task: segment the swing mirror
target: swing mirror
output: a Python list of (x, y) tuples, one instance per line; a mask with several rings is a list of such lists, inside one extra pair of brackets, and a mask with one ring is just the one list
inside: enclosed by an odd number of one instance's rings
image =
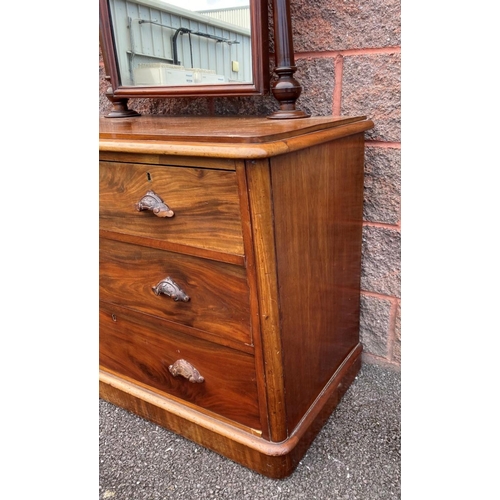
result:
[(110, 82), (114, 100), (138, 97), (235, 96), (262, 94), (268, 91), (268, 45), (267, 0), (100, 0), (100, 40), (107, 77)]

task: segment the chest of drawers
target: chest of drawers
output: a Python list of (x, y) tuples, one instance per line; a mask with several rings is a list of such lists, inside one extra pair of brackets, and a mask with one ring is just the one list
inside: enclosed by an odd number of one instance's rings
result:
[(279, 121), (257, 118), (143, 116), (134, 118), (100, 119), (100, 270), (100, 396), (271, 478), (289, 476), (359, 370), (362, 350), (359, 340), (359, 293), (363, 194), (364, 132), (374, 125), (363, 117), (323, 117)]

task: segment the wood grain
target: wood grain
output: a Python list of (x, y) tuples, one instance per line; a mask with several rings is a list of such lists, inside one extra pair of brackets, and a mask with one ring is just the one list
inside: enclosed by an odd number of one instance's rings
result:
[[(326, 117), (278, 121), (255, 118), (193, 118), (151, 117), (106, 121), (101, 130), (100, 218), (101, 396), (267, 476), (281, 479), (292, 472), (358, 372), (360, 366), (359, 319), (364, 146), (364, 132), (374, 124), (363, 117)], [(135, 203), (151, 188), (176, 212), (172, 219), (161, 219), (148, 212), (136, 212)], [(169, 275), (191, 299), (182, 303), (153, 293), (152, 287)], [(167, 366), (182, 358), (197, 369), (205, 381), (198, 384), (172, 377)]]
[(236, 170), (236, 162), (234, 159), (214, 158), (206, 157), (201, 161), (197, 157), (165, 155), (157, 154), (142, 154), (118, 152), (100, 151), (99, 155), (100, 161), (109, 161), (125, 163), (136, 163), (156, 165), (165, 165), (182, 166), (200, 168), (227, 170)]
[[(243, 246), (238, 194), (235, 173), (230, 171), (177, 167), (163, 167), (132, 163), (108, 162), (101, 161), (99, 170), (100, 180), (100, 197), (99, 208), (101, 229), (136, 236), (146, 237), (185, 245), (235, 254), (243, 255)], [(173, 218), (158, 218), (150, 211), (138, 212), (134, 205), (150, 190), (154, 190), (175, 213)]]
[[(217, 337), (224, 337), (246, 344), (252, 344), (249, 305), (249, 292), (245, 269), (238, 266), (216, 262), (131, 244), (113, 241), (102, 238), (100, 242), (99, 282), (100, 298), (106, 301), (121, 304), (131, 309), (181, 324), (185, 326), (210, 332)], [(190, 298), (190, 302), (177, 302), (164, 295), (156, 296), (151, 289), (168, 276), (172, 278)]]
[[(160, 329), (147, 316), (138, 314), (116, 305), (100, 302), (100, 364), (105, 368), (138, 381), (164, 393), (168, 393), (245, 425), (258, 429), (260, 425), (256, 385), (256, 377), (253, 356), (183, 334), (167, 327)], [(167, 368), (179, 359), (184, 359), (193, 365), (205, 379), (203, 383), (193, 383), (181, 377), (174, 377)]]
[[(255, 360), (256, 372), (260, 374), (264, 373), (265, 367), (263, 355), (263, 346), (261, 332), (258, 293), (258, 286), (256, 270), (256, 259), (253, 247), (252, 222), (250, 213), (249, 187), (246, 176), (246, 167), (245, 162), (240, 162), (236, 170), (238, 181), (240, 200), (240, 205), (244, 242), (248, 282), (250, 293), (250, 309), (252, 329), (252, 336), (255, 348)], [(268, 388), (263, 377), (259, 376), (257, 382), (257, 386), (260, 404), (260, 408), (262, 437), (266, 439), (271, 439), (271, 430), (269, 424), (269, 411), (267, 399), (267, 392)], [(254, 185), (254, 190), (258, 187)]]
[(207, 249), (176, 243), (171, 241), (159, 240), (152, 237), (137, 236), (101, 229), (99, 229), (99, 236), (102, 238), (150, 247), (203, 258), (220, 262), (224, 262), (245, 267), (246, 255), (235, 254)]
[(100, 375), (100, 397), (145, 418), (262, 474), (275, 479), (283, 478), (291, 474), (304, 456), (312, 442), (359, 371), (361, 363), (360, 349), (356, 348), (350, 354), (331, 380), (319, 401), (300, 423), (292, 436), (279, 443), (270, 442), (262, 438), (252, 429), (242, 429), (220, 418), (215, 419), (184, 404), (181, 404), (169, 396), (163, 396), (148, 390), (135, 383), (101, 370)]
[(292, 431), (347, 355), (358, 342), (359, 318), (363, 184), (363, 165), (364, 157), (363, 136), (359, 134), (285, 156), (273, 159), (271, 170), (273, 191), (273, 203), (281, 324), (288, 433)]
[[(171, 156), (227, 159), (263, 159), (285, 154), (350, 135), (363, 132), (373, 127), (373, 122), (362, 117), (345, 118), (339, 117), (316, 117), (288, 120), (270, 120), (253, 117), (204, 117), (207, 128), (197, 127), (185, 117), (154, 116), (115, 120), (100, 118), (100, 133), (99, 148), (101, 152), (132, 153), (147, 155), (167, 155)], [(143, 123), (147, 130), (140, 130)], [(186, 130), (186, 135), (182, 134), (179, 130)]]
[(280, 333), (280, 307), (278, 297), (278, 290), (274, 238), (274, 234), (270, 177), (268, 160), (247, 162), (247, 178), (251, 211), (252, 239), (256, 265), (256, 278), (258, 290), (259, 312), (262, 351), (255, 356), (262, 356), (263, 376), (259, 383), (264, 384), (267, 397), (270, 440), (278, 442), (284, 440), (287, 436), (282, 356), (282, 345)]
[(190, 116), (174, 116), (151, 115), (115, 120), (100, 118), (100, 139), (110, 139), (146, 141), (174, 141), (181, 144), (187, 142), (215, 142), (248, 144), (255, 143), (265, 144), (275, 141), (301, 136), (326, 129), (341, 128), (347, 124), (363, 121), (367, 117), (314, 117), (290, 120), (282, 120), (277, 123), (266, 118), (241, 116), (200, 116), (195, 119)]

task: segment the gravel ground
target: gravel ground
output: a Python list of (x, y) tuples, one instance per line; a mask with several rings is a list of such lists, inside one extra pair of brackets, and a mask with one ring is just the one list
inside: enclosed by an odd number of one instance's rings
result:
[(315, 500), (391, 500), (401, 498), (401, 372), (374, 365), (365, 364), (344, 397), (315, 440), (293, 474), (281, 481), (267, 478), (128, 412), (104, 401), (99, 402), (100, 432), (99, 499), (127, 500), (206, 499), (223, 500), (266, 499), (294, 500), (299, 499)]

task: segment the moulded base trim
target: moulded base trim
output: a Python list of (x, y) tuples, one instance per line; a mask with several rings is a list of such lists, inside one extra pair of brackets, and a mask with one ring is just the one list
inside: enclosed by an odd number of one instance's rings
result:
[(258, 432), (251, 429), (246, 430), (198, 411), (177, 401), (161, 395), (100, 369), (100, 397), (107, 401), (161, 426), (242, 465), (266, 476), (277, 479), (286, 477), (292, 473), (354, 379), (360, 368), (362, 347), (359, 343), (349, 354), (291, 434), (286, 440), (278, 443), (269, 441), (257, 436)]

